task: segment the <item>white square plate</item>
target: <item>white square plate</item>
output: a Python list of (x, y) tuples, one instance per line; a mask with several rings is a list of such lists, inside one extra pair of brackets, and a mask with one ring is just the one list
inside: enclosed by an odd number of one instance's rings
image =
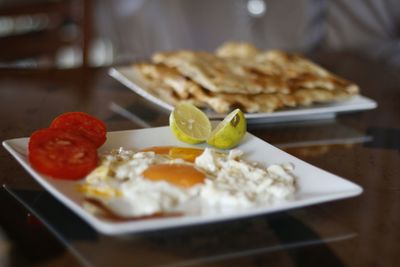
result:
[[(331, 118), (335, 117), (337, 113), (352, 112), (373, 109), (377, 107), (377, 103), (373, 100), (363, 96), (359, 95), (345, 101), (322, 104), (316, 104), (309, 107), (302, 107), (278, 111), (270, 113), (246, 113), (245, 116), (249, 123), (267, 123), (278, 122), (299, 121)], [(109, 72), (110, 75), (136, 93), (149, 101), (169, 111), (173, 109), (172, 105), (163, 100), (154, 93), (149, 90), (143, 85), (132, 67), (120, 67), (116, 68), (111, 68)], [(219, 119), (224, 118), (226, 114), (219, 114), (207, 110), (206, 112), (209, 118), (214, 119)]]
[[(197, 224), (214, 222), (245, 217), (290, 209), (355, 196), (363, 192), (361, 187), (349, 181), (320, 169), (286, 153), (258, 138), (248, 132), (238, 148), (245, 152), (245, 159), (258, 162), (262, 164), (267, 164), (291, 162), (295, 165), (295, 174), (297, 178), (298, 190), (294, 199), (280, 204), (242, 210), (233, 211), (232, 213), (183, 216), (179, 217), (157, 218), (142, 220), (122, 222), (110, 222), (95, 216), (85, 210), (82, 206), (84, 199), (83, 194), (77, 191), (78, 182), (53, 179), (36, 172), (29, 163), (27, 155), (29, 138), (20, 138), (3, 141), (3, 145), (15, 158), (47, 191), (100, 232), (107, 234), (118, 234), (138, 232), (142, 231)], [(139, 149), (152, 146), (161, 146), (165, 145), (188, 146), (175, 139), (168, 126), (148, 129), (131, 130), (108, 133), (106, 142), (101, 148), (99, 152), (109, 151), (114, 148), (123, 147), (129, 149)]]

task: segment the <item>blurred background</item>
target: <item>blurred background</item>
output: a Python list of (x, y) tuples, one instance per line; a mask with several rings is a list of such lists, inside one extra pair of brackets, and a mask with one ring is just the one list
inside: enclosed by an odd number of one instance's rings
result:
[(131, 0), (0, 0), (0, 68), (68, 68), (125, 64), (138, 58), (146, 58), (157, 50), (191, 49), (212, 51), (222, 43), (229, 40), (250, 42), (263, 49), (276, 48), (304, 53), (311, 53), (319, 51), (349, 51), (380, 59), (392, 64), (400, 64), (400, 3), (395, 0), (268, 0)]

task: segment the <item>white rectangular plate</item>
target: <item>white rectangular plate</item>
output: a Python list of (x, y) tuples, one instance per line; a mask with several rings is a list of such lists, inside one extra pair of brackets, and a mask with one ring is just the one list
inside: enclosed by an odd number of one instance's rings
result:
[[(245, 115), (249, 123), (259, 123), (278, 122), (297, 121), (319, 119), (333, 118), (337, 113), (348, 112), (352, 112), (364, 110), (373, 109), (377, 107), (377, 103), (373, 100), (363, 96), (359, 95), (345, 101), (322, 104), (318, 104), (308, 107), (302, 107), (278, 111), (270, 113), (246, 113)], [(119, 67), (117, 68), (111, 68), (109, 72), (110, 75), (136, 93), (153, 103), (167, 110), (171, 111), (173, 106), (161, 99), (151, 92), (143, 85), (132, 67)], [(206, 111), (208, 116), (213, 119), (220, 119), (224, 117), (224, 114), (218, 114), (211, 111)]]
[[(84, 199), (83, 194), (77, 191), (78, 181), (69, 181), (53, 179), (36, 172), (29, 163), (27, 156), (27, 150), (29, 138), (20, 138), (3, 141), (3, 145), (15, 158), (33, 177), (39, 183), (56, 198), (100, 232), (107, 234), (119, 234), (136, 232), (197, 224), (214, 222), (245, 217), (290, 209), (355, 196), (363, 192), (361, 187), (349, 181), (320, 169), (296, 158), (256, 137), (248, 132), (238, 148), (245, 152), (245, 159), (258, 162), (262, 164), (267, 164), (291, 162), (295, 165), (295, 174), (297, 178), (298, 190), (294, 199), (277, 205), (267, 205), (262, 207), (232, 211), (232, 213), (182, 216), (178, 217), (158, 218), (124, 222), (110, 222), (95, 216), (85, 210), (82, 206)], [(123, 147), (129, 149), (139, 149), (152, 146), (172, 145), (177, 146), (187, 146), (176, 139), (172, 134), (168, 126), (148, 129), (131, 130), (108, 133), (106, 142), (100, 149), (99, 153), (116, 148)]]

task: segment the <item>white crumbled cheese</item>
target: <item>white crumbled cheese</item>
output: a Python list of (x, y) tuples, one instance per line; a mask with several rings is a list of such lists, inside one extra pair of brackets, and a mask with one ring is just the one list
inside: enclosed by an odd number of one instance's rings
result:
[(229, 151), (228, 158), (229, 160), (233, 160), (238, 159), (243, 155), (243, 151), (242, 151), (238, 149), (233, 149)]
[(290, 167), (284, 167), (280, 165), (272, 165), (265, 169), (252, 165), (240, 160), (241, 152), (230, 152), (229, 157), (222, 157), (215, 153), (206, 151), (196, 159), (196, 165), (209, 171), (213, 170), (216, 174), (216, 179), (207, 181), (200, 191), (201, 200), (208, 206), (213, 206), (221, 210), (228, 209), (255, 206), (283, 200), (295, 192), (294, 176), (288, 171)]
[(212, 173), (216, 172), (219, 168), (219, 166), (217, 166), (217, 162), (216, 160), (217, 158), (215, 150), (209, 149), (211, 148), (206, 148), (202, 154), (195, 159), (195, 165), (200, 168), (210, 173)]

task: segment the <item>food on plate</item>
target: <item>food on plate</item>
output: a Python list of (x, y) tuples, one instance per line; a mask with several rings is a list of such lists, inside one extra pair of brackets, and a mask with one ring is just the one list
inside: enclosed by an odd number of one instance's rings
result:
[(35, 131), (31, 136), (29, 141), (28, 152), (29, 161), (33, 168), (41, 173), (55, 178), (66, 179), (79, 179), (84, 177), (94, 169), (97, 165), (97, 151), (95, 146), (85, 138), (69, 130), (63, 129), (58, 129), (48, 128)]
[(227, 113), (238, 107), (247, 112), (272, 112), (280, 109), (311, 105), (315, 103), (325, 103), (345, 100), (359, 93), (359, 89), (357, 85), (335, 75), (302, 56), (298, 54), (276, 50), (264, 51), (259, 50), (251, 44), (230, 42), (223, 45), (214, 53), (185, 50), (154, 53), (151, 63), (147, 62), (136, 63), (133, 67), (137, 76), (145, 88), (165, 101), (175, 105), (181, 101), (189, 102), (199, 107), (208, 107), (219, 113)]
[(72, 179), (70, 180), (82, 179), (96, 167), (98, 162), (97, 149), (106, 141), (106, 128), (104, 123), (91, 115), (81, 112), (69, 112), (61, 115), (54, 119), (49, 128), (38, 130), (33, 133), (30, 137), (28, 147), (28, 158), (30, 163), (35, 170), (43, 174), (59, 179)]
[(100, 120), (86, 113), (82, 112), (68, 112), (60, 115), (53, 120), (49, 128), (68, 129), (72, 130), (82, 135), (94, 143), (96, 147), (99, 147), (105, 143), (106, 139), (106, 127), (104, 123)]
[[(102, 155), (99, 166), (89, 174), (79, 187), (89, 201), (98, 203), (108, 211), (120, 218), (134, 218), (146, 216), (178, 214), (199, 214), (219, 212), (269, 205), (290, 199), (296, 191), (296, 179), (293, 173), (294, 166), (290, 164), (272, 164), (268, 166), (263, 166), (254, 162), (248, 162), (243, 159), (243, 152), (239, 150), (231, 150), (227, 153), (222, 153), (210, 148), (198, 149), (171, 146), (169, 147), (153, 147), (138, 151), (129, 150), (121, 148)], [(188, 158), (193, 158), (193, 153), (197, 155), (194, 160), (184, 160)], [(190, 156), (175, 157), (186, 153)], [(172, 152), (175, 148), (179, 153)]]
[(189, 162), (194, 162), (196, 158), (202, 154), (204, 150), (199, 148), (178, 147), (170, 146), (153, 146), (155, 147), (151, 147), (140, 150), (140, 152), (149, 152), (149, 151), (162, 155), (164, 154), (169, 156), (170, 158), (175, 159), (182, 159)]
[(225, 149), (232, 148), (240, 143), (247, 130), (247, 124), (243, 112), (239, 109), (237, 109), (228, 114), (224, 120), (217, 125), (215, 129), (211, 131), (211, 123), (206, 114), (202, 111), (192, 104), (184, 102), (180, 102), (171, 113), (169, 119), (169, 125), (174, 135), (181, 141), (190, 144), (198, 144), (206, 141), (210, 145), (220, 149)]
[(169, 67), (177, 69), (183, 76), (187, 77), (209, 91), (217, 93), (235, 93), (252, 94), (265, 93), (288, 92), (288, 88), (285, 87), (282, 78), (276, 73), (270, 73), (271, 77), (266, 76), (254, 69), (245, 61), (235, 58), (223, 58), (207, 52), (197, 52), (184, 50), (173, 52), (160, 52), (155, 54), (152, 59), (154, 63), (163, 64)]
[(218, 124), (216, 128), (212, 131), (207, 141), (208, 144), (220, 149), (228, 149), (237, 146), (240, 142), (244, 136), (247, 130), (247, 125), (246, 120), (243, 113), (240, 109), (236, 109), (226, 116), (223, 121)]
[(242, 58), (252, 58), (258, 55), (261, 51), (253, 45), (249, 43), (229, 42), (227, 42), (222, 45), (216, 50), (216, 55), (217, 55), (221, 57)]
[(183, 99), (187, 102), (192, 103), (199, 107), (205, 107), (204, 101), (191, 97), (191, 94), (202, 94), (202, 89), (195, 83), (187, 79), (174, 69), (168, 67), (160, 64), (139, 63), (135, 64), (135, 68), (140, 75), (142, 82), (144, 82), (144, 87), (154, 95), (174, 105), (178, 104)]
[(211, 132), (211, 124), (206, 114), (196, 107), (188, 103), (183, 102), (177, 105), (171, 113), (169, 119), (169, 124), (172, 131), (177, 138), (183, 142), (191, 144), (197, 144), (206, 141)]

